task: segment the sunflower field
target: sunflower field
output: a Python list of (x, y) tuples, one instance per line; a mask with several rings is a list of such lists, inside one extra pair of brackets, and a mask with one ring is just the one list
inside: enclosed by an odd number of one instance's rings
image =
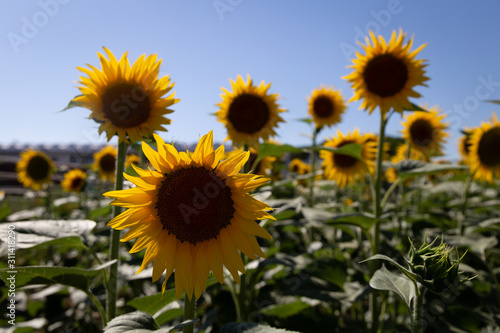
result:
[[(2, 326), (6, 332), (340, 332), (500, 332), (500, 247), (498, 240), (500, 229), (500, 124), (494, 111), (478, 128), (464, 128), (457, 146), (461, 159), (455, 162), (443, 160), (443, 148), (449, 136), (447, 118), (438, 105), (414, 104), (411, 99), (422, 97), (416, 90), (428, 84), (427, 61), (418, 55), (425, 45), (413, 46), (413, 39), (401, 30), (392, 32), (389, 39), (372, 32), (349, 67), (351, 73), (343, 78), (353, 88), (349, 99), (332, 86), (318, 85), (307, 98), (308, 108), (300, 122), (309, 130), (310, 145), (301, 147), (280, 143), (274, 139), (285, 123), (278, 93), (271, 93), (271, 84), (236, 75), (222, 91), (213, 120), (224, 124), (228, 135), (224, 145), (214, 146), (214, 132), (202, 133), (193, 148), (166, 142), (161, 135), (171, 125), (170, 115), (181, 100), (175, 98), (174, 84), (169, 75), (160, 76), (161, 60), (154, 54), (141, 56), (131, 64), (126, 53), (117, 58), (109, 48), (98, 54), (99, 65), (79, 67), (78, 93), (64, 109), (86, 108), (108, 140), (118, 139), (118, 146), (108, 145), (95, 152), (92, 162), (73, 169), (60, 169), (45, 152), (32, 149), (22, 152), (16, 166), (18, 182), (30, 190), (30, 197), (0, 194), (0, 254)], [(362, 109), (380, 125), (378, 133), (364, 133), (356, 128), (344, 133), (336, 129), (351, 102), (360, 100)], [(386, 124), (401, 117), (400, 137), (386, 136)]]

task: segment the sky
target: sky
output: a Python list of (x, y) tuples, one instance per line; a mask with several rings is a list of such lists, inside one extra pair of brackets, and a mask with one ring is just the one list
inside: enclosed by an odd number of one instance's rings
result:
[[(363, 51), (356, 41), (363, 41), (369, 29), (389, 40), (392, 30), (401, 29), (414, 39), (413, 49), (423, 44), (428, 44), (416, 57), (427, 61), (428, 86), (415, 88), (423, 97), (410, 100), (416, 104), (438, 105), (447, 115), (449, 137), (445, 149), (446, 157), (453, 160), (458, 158), (457, 142), (462, 128), (478, 126), (496, 111), (500, 116), (500, 107), (485, 100), (500, 100), (500, 43), (498, 39), (500, 2), (389, 0), (373, 1), (225, 0), (102, 1), (50, 0), (29, 1), (1, 0), (0, 8), (0, 144), (24, 143), (33, 144), (105, 144), (105, 135), (98, 135), (96, 122), (88, 119), (90, 111), (81, 107), (60, 112), (79, 91), (77, 82), (81, 74), (75, 67), (89, 64), (100, 66), (97, 54), (107, 47), (119, 58), (127, 50), (131, 64), (141, 55), (157, 54), (163, 60), (159, 76), (169, 75), (174, 84), (175, 97), (181, 100), (172, 107), (172, 124), (167, 126), (168, 131), (159, 133), (165, 140), (192, 144), (209, 131), (214, 130), (214, 141), (221, 142), (228, 136), (225, 128), (213, 115), (218, 109), (222, 87), (230, 88), (230, 79), (249, 74), (255, 83), (272, 83), (269, 92), (279, 94), (279, 107), (288, 110), (280, 115), (286, 120), (277, 129), (277, 142), (300, 146), (309, 146), (311, 127), (297, 120), (307, 116), (307, 98), (315, 88), (325, 85), (340, 89), (346, 101), (354, 95), (350, 85), (343, 77), (352, 72), (349, 66), (356, 51)], [(340, 124), (323, 130), (319, 135), (322, 139), (335, 135), (338, 129), (344, 133), (358, 128), (362, 132), (378, 132), (379, 116), (359, 109), (361, 102), (350, 102)], [(388, 136), (401, 136), (402, 118), (398, 114), (391, 118), (387, 128)]]

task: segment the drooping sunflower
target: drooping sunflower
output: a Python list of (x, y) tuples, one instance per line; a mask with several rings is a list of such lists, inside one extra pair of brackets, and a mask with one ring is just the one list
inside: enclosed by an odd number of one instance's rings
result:
[(331, 87), (327, 88), (323, 86), (312, 91), (312, 95), (308, 98), (308, 113), (312, 115), (317, 127), (329, 126), (341, 122), (341, 115), (343, 114), (346, 107), (343, 97), (340, 91), (336, 91)]
[(488, 122), (483, 122), (480, 127), (474, 130), (470, 139), (470, 162), (471, 170), (474, 174), (474, 178), (487, 181), (492, 183), (494, 178), (498, 178), (500, 175), (500, 124), (495, 113), (493, 113), (492, 119)]
[(21, 159), (17, 162), (16, 169), (18, 176), (18, 181), (25, 187), (29, 187), (35, 190), (41, 190), (45, 184), (49, 184), (51, 179), (51, 175), (55, 169), (54, 164), (50, 158), (45, 153), (33, 150), (34, 149), (28, 149), (20, 154)]
[(140, 162), (140, 157), (137, 155), (132, 153), (132, 154), (127, 155), (125, 163), (125, 168), (127, 168), (132, 165), (130, 164), (134, 164), (137, 166)]
[[(412, 148), (420, 151), (429, 157), (442, 155), (442, 145), (448, 135), (446, 131), (448, 124), (443, 122), (443, 120), (446, 116), (446, 114), (440, 115), (437, 105), (427, 110), (429, 112), (414, 112), (408, 115), (405, 115), (402, 125), (404, 126), (403, 137), (410, 142)], [(427, 105), (423, 107), (427, 109)]]
[(151, 137), (154, 131), (167, 131), (162, 125), (171, 123), (171, 120), (163, 117), (174, 111), (167, 108), (180, 100), (174, 98), (175, 93), (165, 97), (174, 86), (168, 75), (158, 79), (161, 60), (157, 60), (157, 55), (140, 56), (131, 67), (126, 52), (118, 61), (110, 50), (103, 48), (109, 59), (102, 54), (98, 52), (102, 70), (90, 65), (90, 69), (81, 67), (76, 68), (89, 76), (87, 77), (82, 76), (79, 82), (82, 86), (78, 87), (82, 94), (74, 98), (72, 102), (77, 105), (91, 110), (90, 118), (100, 123), (99, 134), (106, 132), (108, 141), (117, 133), (120, 142), (136, 142)]
[(403, 45), (406, 34), (400, 29), (398, 34), (394, 30), (388, 44), (382, 36), (377, 36), (370, 30), (371, 43), (370, 38), (366, 37), (366, 45), (361, 44), (365, 51), (365, 55), (356, 52), (357, 57), (349, 67), (355, 70), (344, 78), (351, 82), (355, 94), (349, 101), (363, 100), (360, 109), (368, 110), (370, 115), (377, 106), (383, 114), (387, 113), (391, 108), (400, 112), (411, 107), (408, 97), (420, 97), (419, 93), (415, 92), (413, 88), (419, 85), (426, 86), (424, 82), (429, 79), (425, 75), (424, 66), (424, 60), (418, 60), (414, 57), (424, 48), (425, 44), (414, 50), (410, 51), (413, 41), (413, 36), (407, 43)]
[(228, 133), (226, 140), (232, 140), (233, 144), (239, 146), (245, 145), (256, 147), (260, 140), (267, 142), (271, 137), (276, 135), (275, 129), (279, 122), (285, 121), (278, 115), (286, 110), (280, 109), (277, 103), (278, 94), (269, 94), (268, 91), (271, 85), (261, 82), (260, 86), (254, 86), (249, 74), (245, 83), (242, 77), (238, 75), (236, 81), (230, 80), (233, 92), (231, 92), (222, 87), (223, 94), (221, 94), (222, 102), (216, 105), (221, 107), (215, 114), (220, 122), (226, 126)]
[(368, 172), (373, 173), (374, 169), (373, 155), (376, 154), (376, 147), (372, 144), (367, 144), (366, 140), (359, 133), (357, 129), (352, 134), (350, 133), (344, 136), (340, 131), (337, 131), (337, 137), (333, 137), (332, 139), (326, 139), (324, 146), (328, 147), (339, 148), (345, 145), (354, 143), (362, 145), (361, 156), (364, 162), (364, 163), (353, 157), (341, 154), (336, 154), (330, 151), (324, 150), (320, 150), (320, 157), (323, 161), (321, 166), (324, 166), (324, 177), (331, 180), (335, 180), (339, 187), (344, 187), (346, 184), (355, 182), (356, 178), (362, 176)]
[(126, 190), (106, 192), (105, 196), (116, 199), (111, 204), (129, 208), (109, 222), (110, 227), (119, 230), (131, 227), (121, 240), (126, 241), (138, 238), (130, 253), (147, 248), (139, 273), (154, 260), (152, 280), (156, 281), (166, 270), (166, 277), (162, 287), (164, 292), (169, 276), (175, 271), (175, 285), (177, 297), (181, 297), (183, 289), (190, 300), (193, 294), (198, 299), (205, 288), (208, 275), (212, 271), (218, 281), (223, 284), (223, 266), (227, 268), (238, 284), (240, 280), (238, 272), (244, 273), (245, 269), (239, 251), (253, 259), (265, 257), (254, 236), (270, 239), (272, 237), (254, 220), (275, 219), (266, 211), (271, 209), (268, 205), (254, 198), (248, 192), (266, 183), (270, 179), (251, 174), (238, 174), (249, 157), (249, 152), (243, 152), (223, 161), (224, 147), (213, 149), (213, 134), (210, 132), (201, 138), (194, 152), (190, 155), (184, 152), (178, 152), (171, 144), (166, 144), (158, 135), (154, 134), (158, 149), (157, 153), (143, 141), (142, 146), (145, 155), (155, 170), (146, 170), (133, 166), (139, 177), (135, 177), (124, 174), (126, 178), (138, 187)]
[(85, 182), (87, 177), (86, 173), (82, 170), (78, 169), (73, 169), (75, 170), (68, 171), (64, 176), (64, 178), (61, 183), (61, 186), (65, 192), (76, 192), (78, 193), (82, 191), (85, 185)]
[(108, 180), (114, 183), (115, 177), (116, 164), (117, 154), (117, 149), (111, 146), (107, 146), (102, 149), (94, 154), (94, 162), (92, 166), (92, 170), (97, 171), (97, 172), (102, 180)]

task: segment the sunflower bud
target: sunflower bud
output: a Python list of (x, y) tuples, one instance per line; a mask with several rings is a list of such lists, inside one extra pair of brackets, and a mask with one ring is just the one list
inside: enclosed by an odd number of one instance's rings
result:
[(409, 259), (408, 262), (413, 273), (417, 274), (423, 281), (423, 283), (426, 287), (435, 292), (439, 292), (451, 285), (457, 282), (457, 278), (459, 273), (458, 269), (461, 258), (453, 259), (451, 255), (453, 248), (444, 243), (442, 238), (440, 245), (432, 247), (437, 238), (429, 244), (426, 238), (421, 247), (417, 250), (411, 242), (411, 247), (408, 255)]

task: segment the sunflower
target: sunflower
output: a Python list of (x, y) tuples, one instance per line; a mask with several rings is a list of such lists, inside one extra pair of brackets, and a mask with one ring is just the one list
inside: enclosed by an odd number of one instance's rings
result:
[(29, 187), (35, 190), (41, 190), (45, 184), (49, 184), (51, 179), (51, 175), (55, 168), (53, 162), (47, 155), (42, 152), (36, 151), (32, 149), (29, 149), (21, 153), (21, 157), (16, 166), (16, 170), (18, 174), (18, 181), (25, 187)]
[(366, 37), (366, 45), (361, 44), (365, 51), (365, 55), (356, 52), (357, 57), (349, 67), (355, 70), (344, 78), (351, 82), (352, 87), (355, 91), (354, 95), (349, 101), (363, 100), (360, 109), (369, 110), (370, 115), (378, 105), (383, 114), (387, 113), (391, 108), (400, 112), (411, 107), (408, 97), (420, 97), (419, 93), (415, 92), (413, 88), (418, 85), (427, 86), (424, 82), (428, 80), (424, 70), (425, 65), (423, 60), (416, 60), (415, 56), (424, 48), (425, 44), (410, 52), (413, 41), (413, 36), (408, 43), (403, 45), (406, 35), (400, 28), (399, 35), (394, 30), (388, 44), (381, 35), (377, 37), (370, 30), (371, 44), (370, 38)]
[(66, 173), (62, 182), (61, 183), (61, 187), (62, 187), (64, 191), (71, 192), (81, 192), (83, 189), (85, 185), (86, 178), (87, 176), (85, 172), (79, 169), (75, 169)]
[(327, 139), (324, 146), (328, 147), (339, 148), (345, 145), (354, 143), (362, 145), (361, 155), (364, 163), (353, 157), (341, 154), (336, 154), (330, 151), (324, 150), (320, 150), (320, 156), (323, 160), (322, 165), (325, 169), (324, 174), (325, 178), (337, 181), (339, 187), (343, 187), (348, 183), (354, 182), (357, 177), (362, 176), (367, 172), (367, 168), (370, 173), (374, 173), (374, 168), (373, 155), (376, 154), (376, 147), (372, 144), (367, 144), (366, 140), (359, 134), (357, 128), (352, 134), (350, 133), (344, 136), (340, 131), (337, 131), (337, 137), (333, 137), (331, 140)]
[(402, 124), (404, 126), (403, 137), (410, 142), (412, 148), (420, 151), (429, 157), (433, 156), (442, 155), (442, 145), (448, 135), (445, 131), (447, 128), (448, 123), (444, 123), (443, 120), (446, 116), (445, 114), (440, 115), (437, 106), (428, 109), (428, 112), (415, 112), (404, 117)]
[(470, 161), (471, 171), (474, 172), (474, 178), (487, 181), (492, 183), (493, 179), (500, 176), (500, 124), (495, 113), (493, 113), (492, 119), (488, 122), (482, 123), (480, 127), (473, 131), (470, 140)]
[[(258, 175), (267, 176), (271, 176), (272, 174), (274, 164), (277, 160), (277, 158), (273, 156), (265, 156), (259, 161), (252, 172)], [(251, 147), (249, 149), (250, 154), (249, 156), (248, 163), (249, 167), (253, 167), (256, 160), (258, 156), (258, 149)], [(229, 159), (244, 152), (243, 148), (234, 147), (233, 151), (227, 153), (224, 159)]]
[(250, 76), (247, 76), (247, 83), (245, 83), (242, 77), (238, 75), (236, 81), (230, 80), (233, 92), (232, 93), (222, 87), (224, 94), (221, 94), (222, 102), (216, 105), (221, 107), (215, 114), (220, 122), (226, 126), (228, 133), (226, 140), (232, 139), (233, 144), (238, 146), (246, 144), (255, 147), (259, 144), (259, 140), (268, 141), (270, 137), (276, 135), (275, 129), (279, 122), (284, 122), (279, 113), (284, 112), (284, 109), (279, 109), (277, 102), (278, 94), (268, 94), (269, 84), (261, 82), (260, 86), (254, 86)]
[(132, 154), (127, 155), (125, 164), (125, 168), (127, 168), (132, 165), (130, 164), (136, 164), (134, 165), (138, 166), (140, 162), (140, 157), (137, 155), (132, 153)]
[(426, 162), (429, 162), (429, 157), (419, 150), (415, 149), (410, 149), (410, 152), (408, 156), (408, 144), (402, 144), (398, 146), (397, 145), (395, 155), (391, 158), (391, 162), (393, 163), (397, 163), (404, 160), (408, 159), (413, 160), (418, 160)]
[(289, 164), (289, 171), (293, 173), (302, 174), (304, 174), (302, 170), (303, 170), (305, 163), (299, 158), (295, 158), (291, 160)]
[(459, 143), (458, 143), (460, 155), (462, 159), (462, 160), (465, 164), (469, 164), (470, 152), (471, 144), (470, 139), (474, 130), (474, 129), (467, 128), (461, 132), (464, 134), (459, 138)]
[(331, 87), (327, 88), (323, 86), (312, 91), (312, 95), (308, 98), (309, 107), (308, 108), (308, 113), (313, 116), (314, 121), (318, 127), (322, 127), (326, 125), (329, 127), (334, 124), (341, 122), (341, 117), (346, 107), (340, 91), (336, 91)]
[(130, 253), (147, 248), (139, 273), (154, 260), (152, 279), (156, 282), (166, 269), (166, 277), (162, 288), (164, 292), (169, 277), (175, 270), (175, 285), (177, 297), (181, 297), (183, 290), (190, 299), (193, 294), (198, 299), (205, 288), (208, 275), (211, 270), (221, 285), (224, 279), (223, 266), (227, 268), (238, 284), (240, 280), (238, 272), (244, 273), (245, 269), (239, 251), (253, 259), (265, 256), (258, 244), (255, 235), (270, 240), (271, 236), (254, 220), (275, 219), (266, 211), (271, 209), (268, 205), (252, 197), (248, 192), (266, 183), (270, 179), (251, 174), (238, 174), (248, 159), (250, 152), (242, 152), (229, 159), (221, 161), (224, 155), (224, 146), (213, 150), (213, 134), (210, 132), (201, 138), (194, 152), (190, 155), (176, 150), (173, 145), (166, 144), (158, 135), (154, 134), (158, 149), (157, 153), (143, 141), (142, 146), (145, 155), (155, 169), (144, 170), (132, 165), (140, 177), (135, 177), (124, 174), (126, 178), (138, 187), (130, 189), (106, 192), (105, 196), (116, 199), (110, 204), (129, 208), (109, 222), (110, 227), (119, 230), (131, 227), (121, 240), (126, 241), (138, 238)]
[(79, 83), (84, 86), (78, 87), (82, 94), (71, 100), (74, 104), (91, 110), (90, 118), (100, 123), (99, 134), (106, 131), (108, 141), (117, 133), (120, 142), (136, 142), (149, 137), (156, 131), (166, 131), (162, 124), (170, 124), (171, 120), (163, 116), (174, 111), (167, 108), (180, 100), (174, 98), (175, 93), (164, 97), (174, 86), (168, 75), (158, 79), (161, 60), (157, 60), (157, 55), (141, 55), (131, 67), (126, 52), (118, 61), (110, 50), (104, 48), (109, 60), (100, 53), (98, 55), (101, 62), (102, 70), (90, 65), (90, 68), (76, 67), (82, 72), (88, 75), (88, 77), (81, 77)]
[[(373, 133), (366, 133), (362, 135), (364, 142), (364, 143), (370, 147), (369, 151), (373, 153), (367, 157), (371, 160), (374, 161), (376, 160), (376, 154), (378, 147), (378, 135), (377, 135)], [(390, 143), (388, 142), (384, 142), (384, 145), (383, 160), (389, 160)]]
[(115, 175), (116, 163), (117, 153), (117, 149), (111, 146), (107, 146), (102, 149), (94, 154), (94, 162), (92, 166), (92, 170), (97, 171), (99, 175), (102, 180), (108, 180), (114, 183)]

